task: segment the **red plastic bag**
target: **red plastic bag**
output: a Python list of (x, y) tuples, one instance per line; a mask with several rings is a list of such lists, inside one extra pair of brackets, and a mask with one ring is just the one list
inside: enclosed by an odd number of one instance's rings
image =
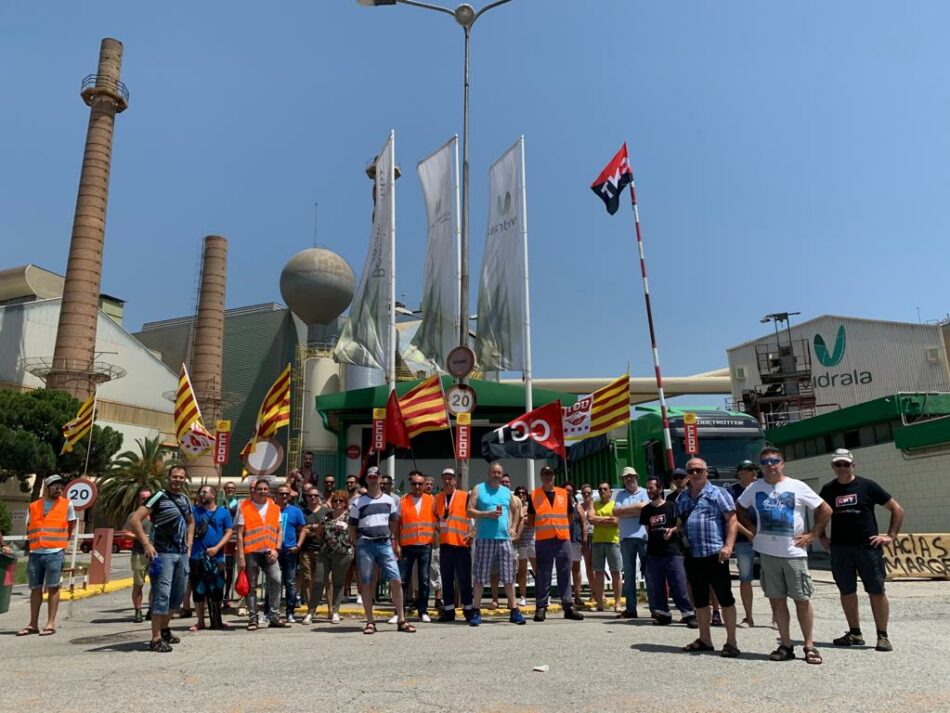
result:
[(241, 597), (246, 597), (250, 590), (250, 584), (245, 570), (240, 570), (234, 586), (236, 593)]

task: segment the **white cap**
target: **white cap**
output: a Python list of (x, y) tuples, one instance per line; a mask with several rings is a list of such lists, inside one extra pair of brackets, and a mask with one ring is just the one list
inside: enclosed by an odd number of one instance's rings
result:
[(621, 473), (621, 478), (629, 477), (633, 477), (635, 478), (639, 476), (635, 468), (627, 466), (629, 467), (624, 467)]
[(379, 473), (379, 468), (376, 466), (369, 466), (371, 467), (367, 468), (366, 475), (378, 475)]
[(442, 476), (446, 476), (446, 475), (454, 477), (455, 473), (454, 469), (450, 468), (444, 468), (442, 472)]
[(832, 463), (839, 461), (846, 461), (850, 463), (854, 463), (854, 458), (852, 453), (848, 450), (843, 448), (839, 448), (834, 451), (831, 458)]

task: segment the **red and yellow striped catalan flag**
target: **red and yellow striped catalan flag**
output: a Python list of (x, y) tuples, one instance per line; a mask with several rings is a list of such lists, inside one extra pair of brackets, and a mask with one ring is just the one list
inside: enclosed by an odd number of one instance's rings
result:
[(421, 382), (398, 400), (404, 423), (410, 439), (424, 432), (449, 429), (449, 424), (441, 381), (439, 375), (434, 375)]
[(95, 408), (96, 392), (93, 392), (81, 405), (74, 419), (71, 420), (61, 427), (61, 431), (66, 440), (61, 451), (61, 455), (71, 452), (79, 441), (91, 431), (93, 425)]
[(253, 452), (258, 440), (273, 438), (281, 427), (289, 425), (290, 419), (290, 402), (291, 368), (289, 362), (280, 375), (265, 395), (258, 414), (255, 433), (242, 451), (242, 457)]
[(629, 375), (625, 374), (616, 380), (593, 392), (592, 397), (590, 432), (588, 438), (604, 434), (629, 422), (630, 416)]
[(199, 406), (185, 365), (182, 364), (176, 397), (174, 416), (176, 434), (176, 438), (184, 455), (193, 458), (210, 449), (214, 443), (214, 438), (203, 426)]

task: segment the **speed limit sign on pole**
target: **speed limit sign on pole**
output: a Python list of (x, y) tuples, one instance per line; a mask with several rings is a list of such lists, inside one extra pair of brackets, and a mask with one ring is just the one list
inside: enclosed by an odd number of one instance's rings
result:
[(68, 483), (66, 487), (66, 496), (73, 506), (74, 510), (78, 511), (82, 511), (87, 509), (93, 505), (97, 497), (97, 486), (92, 480), (85, 478), (79, 478)]
[(446, 393), (446, 402), (448, 410), (452, 415), (466, 414), (470, 414), (475, 410), (476, 404), (476, 398), (474, 389), (468, 385), (456, 384), (451, 387)]

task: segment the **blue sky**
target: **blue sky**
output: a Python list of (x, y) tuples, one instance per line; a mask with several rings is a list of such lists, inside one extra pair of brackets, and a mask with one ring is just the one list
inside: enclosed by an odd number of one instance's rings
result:
[[(635, 376), (652, 373), (629, 205), (610, 218), (588, 185), (626, 139), (637, 182), (664, 373), (681, 375), (725, 366), (725, 348), (763, 333), (758, 318), (773, 311), (802, 311), (802, 319), (826, 313), (912, 321), (946, 315), (945, 269), (949, 263), (950, 93), (946, 39), (950, 5), (938, 2), (657, 3), (516, 0), (483, 16), (473, 30), (471, 102), (473, 305), (484, 237), (488, 165), (522, 133), (526, 138), (534, 372), (547, 377), (616, 375), (630, 362)], [(403, 177), (397, 185), (397, 290), (411, 307), (420, 301), (426, 223), (414, 164), (462, 128), (462, 33), (450, 17), (409, 7), (362, 8), (353, 0), (314, 0), (304, 3), (7, 3), (0, 5), (0, 62), (7, 69), (5, 110), (0, 115), (0, 225), (5, 267), (30, 262), (64, 272), (88, 111), (79, 97), (79, 82), (96, 68), (99, 40), (109, 35), (125, 42), (123, 77), (131, 92), (131, 106), (117, 121), (102, 289), (127, 300), (127, 328), (192, 311), (201, 236), (216, 232), (230, 238), (229, 307), (279, 300), (278, 276), (288, 257), (313, 243), (313, 202), (319, 202), (317, 243), (340, 253), (359, 272), (369, 238), (370, 186), (363, 169), (393, 128)]]

